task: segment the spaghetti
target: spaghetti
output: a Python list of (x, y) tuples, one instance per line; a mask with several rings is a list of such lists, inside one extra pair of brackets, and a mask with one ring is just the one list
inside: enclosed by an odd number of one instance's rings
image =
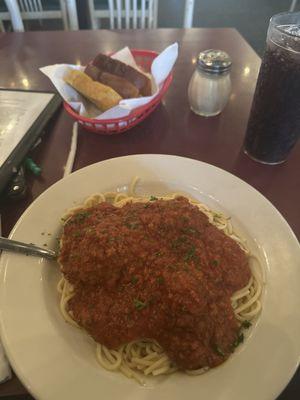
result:
[[(101, 366), (110, 371), (119, 371), (129, 378), (133, 378), (141, 383), (145, 382), (141, 376), (169, 374), (177, 370), (177, 368), (168, 357), (161, 346), (156, 341), (149, 339), (144, 339), (131, 342), (121, 346), (118, 350), (109, 349), (100, 343), (96, 343), (96, 356), (98, 361)], [(214, 225), (228, 236), (234, 240), (247, 255), (249, 259), (249, 264), (251, 271), (251, 277), (249, 283), (242, 289), (235, 292), (231, 298), (231, 303), (236, 319), (242, 324), (249, 325), (249, 321), (253, 320), (259, 313), (261, 309), (261, 305), (260, 298), (262, 290), (262, 284), (258, 266), (259, 266), (258, 260), (252, 255), (247, 247), (246, 242), (234, 232), (230, 219), (221, 213), (213, 211), (205, 205), (193, 199), (189, 199), (190, 203), (195, 206), (208, 217), (210, 223)], [(108, 202), (117, 207), (123, 207), (126, 203), (131, 202), (145, 203), (149, 202), (149, 198), (134, 196), (134, 191), (136, 180), (133, 180), (129, 189), (128, 194), (111, 192), (102, 194), (97, 194), (90, 197), (86, 200), (82, 206), (70, 209), (62, 218), (66, 220), (75, 214), (85, 209), (96, 205), (102, 202)], [(74, 294), (74, 288), (63, 276), (58, 284), (57, 289), (61, 295), (60, 300), (60, 310), (65, 320), (72, 325), (79, 327), (68, 307), (68, 303)], [(208, 367), (204, 367), (197, 370), (191, 370), (185, 371), (190, 375), (198, 375), (207, 371)], [(169, 196), (159, 197), (163, 200), (171, 200), (183, 195), (176, 193)]]

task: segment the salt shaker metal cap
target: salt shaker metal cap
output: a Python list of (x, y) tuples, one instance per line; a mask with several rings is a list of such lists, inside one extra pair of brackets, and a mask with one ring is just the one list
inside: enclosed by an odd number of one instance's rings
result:
[(218, 74), (221, 74), (230, 70), (232, 62), (230, 57), (225, 51), (213, 49), (209, 49), (201, 52), (198, 56), (197, 60), (197, 64), (198, 68), (206, 72)]

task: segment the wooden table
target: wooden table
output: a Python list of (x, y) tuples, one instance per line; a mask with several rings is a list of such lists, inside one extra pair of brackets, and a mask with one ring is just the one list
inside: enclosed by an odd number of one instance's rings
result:
[[(54, 89), (48, 79), (39, 72), (38, 67), (56, 63), (79, 63), (84, 65), (99, 52), (108, 52), (117, 50), (126, 45), (136, 48), (144, 48), (160, 51), (173, 42), (178, 41), (180, 47), (178, 60), (174, 70), (174, 80), (163, 102), (154, 113), (138, 126), (123, 134), (112, 136), (103, 136), (80, 130), (78, 140), (78, 148), (74, 169), (78, 169), (90, 164), (113, 157), (141, 153), (157, 153), (178, 155), (197, 159), (225, 169), (244, 180), (257, 189), (273, 203), (288, 221), (298, 238), (300, 238), (300, 186), (299, 173), (300, 147), (298, 143), (287, 162), (278, 166), (265, 166), (251, 160), (243, 153), (242, 148), (246, 125), (260, 63), (259, 57), (235, 29), (192, 29), (188, 30), (162, 29), (136, 32), (130, 31), (33, 32), (25, 33), (0, 34), (0, 55), (1, 63), (0, 86), (6, 88), (18, 88), (42, 90)], [(33, 151), (32, 157), (43, 169), (42, 177), (38, 178), (28, 177), (29, 192), (26, 198), (16, 203), (1, 202), (2, 227), (4, 235), (8, 235), (16, 221), (30, 203), (47, 188), (61, 178), (69, 149), (73, 121), (62, 109), (49, 125), (41, 145)], [(211, 118), (199, 117), (190, 112), (187, 97), (187, 86), (194, 67), (195, 58), (200, 51), (209, 48), (219, 48), (229, 53), (233, 59), (232, 74), (232, 92), (229, 103), (221, 115)], [(27, 399), (31, 398), (15, 376), (11, 381), (0, 385), (0, 397), (8, 396), (12, 399)], [(289, 400), (300, 398), (299, 369), (286, 390), (279, 396), (279, 400)]]

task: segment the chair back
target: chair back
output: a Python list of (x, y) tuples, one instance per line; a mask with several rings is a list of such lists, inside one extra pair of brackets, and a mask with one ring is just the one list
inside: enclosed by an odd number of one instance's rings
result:
[(41, 1), (42, 0), (18, 0), (18, 2), (19, 8), (21, 12), (41, 12), (43, 11), (43, 7)]
[[(101, 21), (109, 18), (110, 25), (110, 29), (150, 28), (157, 28), (158, 10), (158, 0), (107, 0), (106, 7), (95, 8), (95, 0), (88, 0), (88, 5), (91, 21), (92, 29), (97, 29), (101, 28)], [(194, 0), (185, 0), (184, 3), (183, 28), (190, 28), (193, 26)]]
[(157, 28), (157, 18), (158, 0), (108, 0), (109, 10), (110, 28), (113, 29), (117, 28), (118, 29), (126, 28), (127, 29), (134, 28), (132, 29), (142, 28), (140, 29), (149, 28)]
[[(64, 29), (78, 30), (78, 21), (76, 4), (76, 0), (59, 0), (59, 5), (54, 9), (48, 9), (43, 6), (43, 0), (4, 0), (9, 12), (9, 19), (11, 19), (14, 31), (24, 31), (23, 20), (39, 20), (41, 21), (45, 19), (61, 19), (63, 23)], [(5, 16), (0, 15), (0, 19), (3, 20)]]

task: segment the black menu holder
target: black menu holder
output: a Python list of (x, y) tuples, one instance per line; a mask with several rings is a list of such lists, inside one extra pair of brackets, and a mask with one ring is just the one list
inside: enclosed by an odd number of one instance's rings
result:
[(47, 124), (61, 103), (61, 99), (58, 94), (51, 92), (28, 91), (20, 90), (0, 89), (0, 194), (11, 178), (17, 171), (19, 166), (28, 152), (42, 134)]

